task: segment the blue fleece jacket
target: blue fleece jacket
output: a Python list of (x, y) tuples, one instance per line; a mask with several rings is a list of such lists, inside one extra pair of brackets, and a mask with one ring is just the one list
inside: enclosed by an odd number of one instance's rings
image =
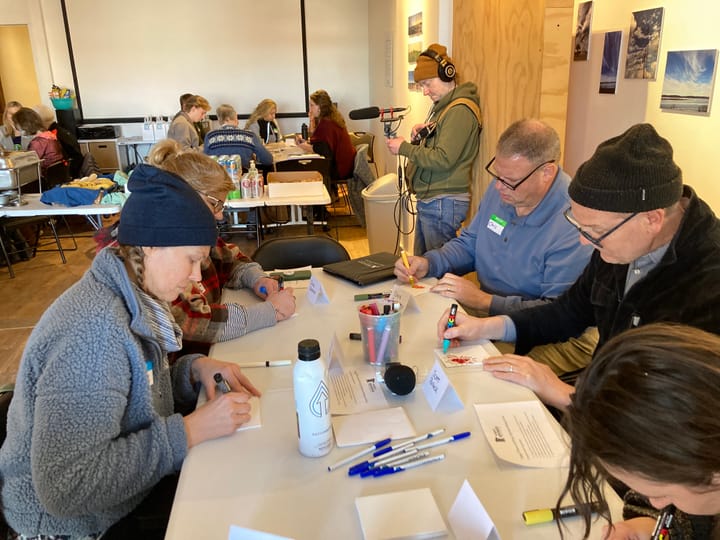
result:
[[(2, 477), (2, 502), (6, 520), (15, 531), (27, 535), (50, 534), (81, 535), (102, 532), (130, 512), (162, 477), (179, 469), (188, 449), (182, 416), (174, 413), (174, 397), (186, 404), (198, 396), (190, 384), (189, 367), (197, 355), (183, 357), (169, 369), (165, 351), (153, 336), (123, 264), (111, 248), (100, 252), (85, 275), (50, 306), (34, 329), (25, 348), (8, 417), (8, 436), (0, 452), (0, 473)], [(152, 368), (152, 385), (146, 370)]]

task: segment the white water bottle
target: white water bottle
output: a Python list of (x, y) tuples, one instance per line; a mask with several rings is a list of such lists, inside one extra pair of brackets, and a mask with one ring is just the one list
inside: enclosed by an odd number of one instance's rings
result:
[(321, 356), (319, 342), (314, 339), (306, 339), (299, 342), (298, 347), (298, 359), (295, 364), (293, 372), (293, 384), (295, 400), (297, 425), (300, 453), (308, 457), (320, 457), (329, 453), (333, 446), (333, 438), (329, 406), (330, 400), (327, 372), (327, 367)]

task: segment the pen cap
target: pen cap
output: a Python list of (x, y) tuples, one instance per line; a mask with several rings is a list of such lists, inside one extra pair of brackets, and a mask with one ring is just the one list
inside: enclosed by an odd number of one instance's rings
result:
[(314, 339), (306, 339), (298, 342), (298, 359), (304, 361), (310, 361), (318, 359), (320, 356), (320, 346), (318, 341)]

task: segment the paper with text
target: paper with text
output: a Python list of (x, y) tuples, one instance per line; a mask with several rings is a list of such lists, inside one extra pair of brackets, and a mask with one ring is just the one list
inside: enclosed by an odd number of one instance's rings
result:
[(475, 410), (487, 440), (498, 458), (511, 463), (528, 467), (552, 468), (567, 465), (568, 455), (568, 448), (553, 428), (542, 403), (538, 401), (514, 402), (486, 404), (474, 404)]
[(330, 404), (330, 410), (333, 415), (343, 415), (385, 408), (389, 406), (381, 385), (376, 380), (375, 368), (371, 366), (361, 366), (361, 367), (344, 370), (330, 370), (329, 375), (329, 382), (331, 399)]

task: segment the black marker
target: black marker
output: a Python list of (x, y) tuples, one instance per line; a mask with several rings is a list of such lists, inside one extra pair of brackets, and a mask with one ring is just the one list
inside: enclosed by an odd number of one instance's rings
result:
[(223, 378), (222, 374), (218, 372), (214, 374), (214, 378), (217, 388), (223, 393), (227, 393), (231, 391), (231, 389), (227, 381)]
[[(350, 332), (349, 335), (349, 339), (352, 340), (358, 341), (362, 341), (362, 337), (361, 333)], [(402, 343), (402, 336), (399, 336), (399, 343)]]

